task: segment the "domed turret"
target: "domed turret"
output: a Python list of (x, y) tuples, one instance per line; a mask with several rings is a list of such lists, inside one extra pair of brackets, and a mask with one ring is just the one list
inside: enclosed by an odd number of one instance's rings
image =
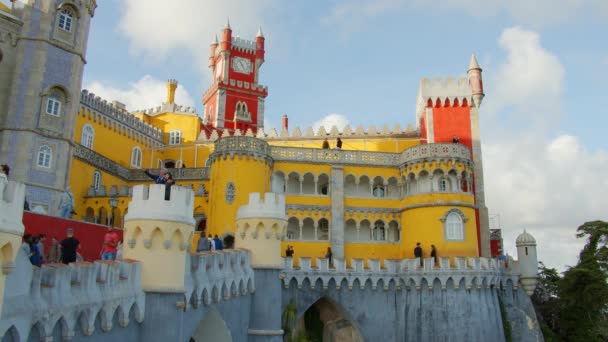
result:
[(537, 282), (538, 264), (536, 248), (536, 242), (535, 238), (524, 230), (524, 232), (517, 237), (516, 241), (518, 260), (520, 267), (520, 281), (524, 289), (528, 295), (532, 295), (536, 286)]
[(535, 238), (524, 230), (524, 232), (517, 237), (516, 241), (516, 245), (519, 246), (521, 245), (524, 246), (536, 245), (536, 241)]

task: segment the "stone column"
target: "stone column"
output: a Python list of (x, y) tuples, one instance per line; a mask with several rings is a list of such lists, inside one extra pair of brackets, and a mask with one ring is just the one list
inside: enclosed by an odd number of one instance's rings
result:
[(330, 182), (332, 190), (331, 195), (331, 225), (330, 227), (332, 231), (330, 234), (331, 238), (330, 240), (334, 258), (344, 260), (344, 183), (343, 166), (333, 165), (332, 169)]

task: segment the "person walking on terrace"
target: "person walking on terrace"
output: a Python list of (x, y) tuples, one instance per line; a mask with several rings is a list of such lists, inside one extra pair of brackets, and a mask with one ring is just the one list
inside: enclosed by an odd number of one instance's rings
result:
[(197, 250), (196, 248), (197, 253), (211, 251), (212, 247), (212, 241), (207, 238), (205, 233), (201, 233), (199, 240), (198, 238), (197, 246)]
[(68, 227), (67, 232), (67, 238), (61, 241), (61, 259), (64, 264), (68, 264), (72, 262), (76, 262), (77, 258), (77, 251), (80, 246), (80, 241), (73, 236), (73, 229)]
[(419, 258), (420, 260), (420, 264), (422, 267), (422, 261), (423, 263), (422, 256), (423, 252), (421, 247), (421, 243), (419, 242), (418, 241), (414, 250), (414, 254), (415, 258)]
[(330, 145), (329, 147), (329, 144), (327, 137), (326, 139), (324, 139), (322, 146), (323, 149), (329, 149)]
[(175, 184), (175, 182), (171, 173), (167, 172), (164, 177), (165, 181), (165, 200), (170, 200), (171, 187)]
[(328, 247), (327, 250), (325, 257), (329, 260), (329, 267), (333, 267), (333, 253), (331, 247)]
[(431, 251), (430, 255), (433, 260), (433, 263), (436, 267), (437, 263), (437, 253), (435, 245), (431, 245)]
[(119, 237), (112, 226), (108, 226), (106, 235), (105, 234), (101, 252), (101, 260), (116, 260), (118, 241), (119, 243)]
[(156, 184), (166, 184), (166, 176), (168, 172), (167, 169), (163, 168), (161, 168), (158, 175), (151, 174), (149, 170), (145, 170), (144, 173), (150, 178), (154, 180)]
[(342, 149), (342, 141), (340, 137), (338, 137), (336, 143), (336, 149)]

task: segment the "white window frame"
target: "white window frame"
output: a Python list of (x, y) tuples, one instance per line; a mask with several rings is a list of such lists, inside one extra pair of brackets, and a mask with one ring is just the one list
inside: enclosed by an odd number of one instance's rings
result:
[(50, 169), (52, 165), (52, 149), (49, 145), (44, 144), (39, 147), (37, 157), (37, 166), (40, 167)]
[(446, 241), (465, 241), (465, 224), (468, 220), (464, 215), (461, 210), (454, 208), (446, 212), (444, 216), (440, 219), (443, 223), (444, 227), (444, 237)]
[(96, 192), (97, 191), (98, 191), (101, 186), (102, 182), (102, 175), (100, 171), (96, 170), (93, 175), (93, 186)]
[(61, 100), (59, 96), (55, 94), (49, 94), (47, 98), (46, 107), (45, 105), (45, 110), (47, 114), (59, 117), (61, 114), (61, 108), (62, 104)]
[(132, 148), (131, 155), (131, 162), (130, 160), (131, 167), (137, 168), (141, 168), (142, 162), (142, 151), (140, 147), (136, 146)]
[(168, 144), (171, 145), (181, 145), (182, 131), (180, 130), (173, 130), (169, 132), (169, 137)]
[(67, 32), (71, 32), (72, 30), (74, 15), (72, 10), (68, 7), (63, 7), (60, 11), (58, 21), (58, 27), (63, 30)]
[(95, 135), (95, 131), (93, 127), (89, 124), (85, 124), (82, 129), (81, 140), (81, 145), (88, 148), (92, 150), (93, 148), (94, 139)]

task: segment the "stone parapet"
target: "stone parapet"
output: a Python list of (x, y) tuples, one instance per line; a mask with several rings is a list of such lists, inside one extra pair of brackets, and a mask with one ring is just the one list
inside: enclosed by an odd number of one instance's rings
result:
[(125, 216), (125, 222), (132, 220), (148, 220), (169, 221), (186, 223), (193, 226), (195, 223), (192, 213), (193, 213), (194, 193), (192, 189), (186, 187), (172, 186), (169, 200), (165, 200), (165, 185), (153, 184), (155, 185), (138, 185), (133, 187), (133, 195), (128, 207), (128, 212)]
[(209, 158), (212, 162), (219, 158), (233, 158), (236, 156), (240, 156), (251, 157), (255, 159), (261, 159), (270, 162), (272, 162), (270, 145), (266, 142), (260, 139), (244, 136), (226, 136), (215, 141), (215, 147), (214, 151)]
[(187, 303), (191, 303), (196, 308), (202, 304), (208, 305), (222, 301), (226, 301), (238, 296), (244, 296), (254, 293), (255, 289), (254, 272), (251, 266), (251, 254), (248, 250), (240, 249), (227, 249), (222, 251), (206, 252), (191, 254), (189, 259), (191, 273), (187, 276), (186, 287), (186, 295)]
[(334, 267), (329, 267), (328, 259), (322, 258), (317, 258), (317, 267), (311, 267), (311, 258), (299, 258), (299, 268), (294, 268), (292, 258), (284, 258), (284, 267), (281, 276), (285, 288), (289, 288), (293, 281), (299, 289), (306, 282), (313, 288), (319, 283), (323, 288), (327, 288), (331, 281), (337, 289), (345, 285), (350, 289), (354, 286), (359, 286), (362, 290), (370, 283), (371, 289), (376, 290), (379, 286), (385, 290), (394, 289), (421, 289), (424, 283), (428, 288), (439, 285), (444, 289), (451, 283), (454, 288), (462, 288), (467, 289), (496, 286), (504, 286), (511, 285), (516, 290), (519, 286), (519, 272), (517, 262), (510, 261), (507, 268), (505, 262), (494, 259), (455, 257), (453, 261), (453, 266), (450, 265), (450, 257), (439, 258), (439, 263), (436, 267), (431, 258), (424, 258), (422, 267), (419, 259), (384, 260), (384, 268), (380, 268), (380, 260), (374, 259), (368, 260), (368, 268), (364, 268), (364, 259), (353, 259), (348, 269), (344, 260), (334, 259)]
[(468, 78), (465, 77), (461, 78), (444, 78), (446, 79), (438, 78), (431, 80), (427, 78), (420, 79), (416, 109), (417, 116), (421, 113), (427, 105), (428, 101), (430, 100), (434, 103), (438, 100), (443, 104), (447, 99), (451, 104), (457, 101), (461, 104), (466, 100), (470, 105), (472, 102), (472, 92)]
[(70, 340), (74, 335), (76, 329), (81, 329), (83, 335), (90, 336), (95, 332), (96, 321), (98, 317), (102, 331), (107, 332), (113, 328), (113, 317), (117, 316), (119, 324), (123, 327), (128, 326), (130, 314), (140, 323), (144, 320), (145, 296), (141, 288), (140, 279), (141, 265), (134, 261), (115, 262), (107, 261), (73, 263), (69, 265), (57, 264), (44, 265), (40, 268), (32, 266), (25, 254), (19, 253), (17, 270), (7, 277), (4, 306), (0, 318), (0, 338), (12, 328), (17, 330), (19, 336), (38, 335), (43, 340), (51, 340), (56, 326), (59, 325), (64, 340)]
[(80, 104), (89, 108), (103, 115), (107, 116), (136, 131), (144, 135), (153, 139), (158, 143), (163, 144), (163, 133), (160, 129), (153, 126), (142, 121), (128, 112), (124, 109), (116, 106), (101, 98), (93, 93), (90, 93), (86, 90), (82, 90), (80, 96)]

